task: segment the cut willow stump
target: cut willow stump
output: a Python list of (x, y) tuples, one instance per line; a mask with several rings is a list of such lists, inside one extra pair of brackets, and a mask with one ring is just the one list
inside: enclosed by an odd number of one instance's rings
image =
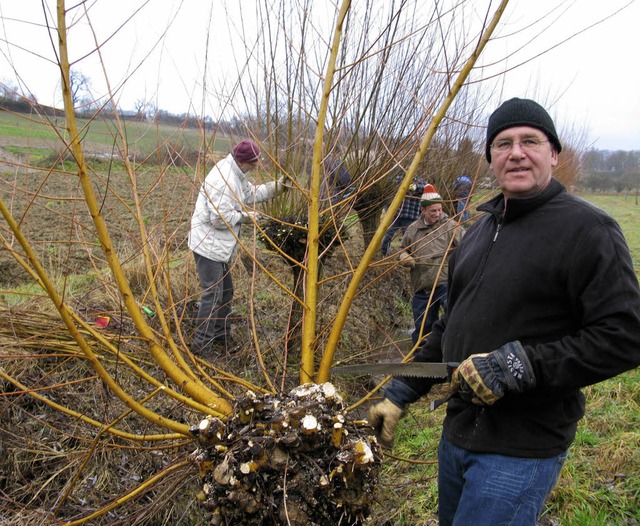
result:
[(191, 430), (201, 446), (190, 455), (193, 462), (198, 466), (202, 484), (201, 498), (205, 506), (212, 511), (212, 525), (356, 525), (363, 524), (369, 513), (381, 463), (381, 450), (366, 421), (350, 420), (340, 397), (331, 383), (302, 385), (283, 396), (266, 395), (258, 396), (251, 392), (236, 401), (234, 415), (226, 421), (209, 416)]

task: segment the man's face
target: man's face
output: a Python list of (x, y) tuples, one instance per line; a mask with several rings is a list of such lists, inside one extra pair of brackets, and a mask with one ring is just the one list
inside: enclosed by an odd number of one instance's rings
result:
[[(550, 182), (553, 168), (557, 165), (558, 155), (545, 134), (538, 129), (526, 126), (505, 129), (495, 137), (492, 144), (496, 145), (503, 141), (510, 141), (513, 145), (509, 151), (500, 153), (493, 148), (491, 150), (491, 168), (506, 198), (513, 197), (530, 197), (542, 191)], [(540, 142), (535, 148), (522, 148), (520, 143), (524, 140), (535, 143)]]
[(258, 165), (258, 161), (257, 161), (249, 163), (237, 162), (238, 166), (244, 174), (256, 169)]
[(440, 203), (432, 204), (426, 207), (422, 207), (422, 216), (424, 220), (427, 224), (432, 224), (437, 222), (442, 216), (443, 211)]

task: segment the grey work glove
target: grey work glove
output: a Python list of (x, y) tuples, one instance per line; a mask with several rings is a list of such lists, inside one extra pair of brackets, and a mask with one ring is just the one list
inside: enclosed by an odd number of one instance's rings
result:
[(410, 268), (414, 268), (416, 263), (414, 258), (409, 254), (405, 251), (402, 251), (399, 255), (399, 260), (401, 265)]
[(242, 211), (242, 216), (239, 222), (240, 223), (255, 223), (259, 221), (260, 217), (259, 213), (254, 211)]
[(284, 175), (277, 179), (276, 184), (276, 191), (281, 192), (285, 191), (289, 191), (292, 187), (291, 181)]
[(464, 360), (452, 375), (451, 390), (458, 393), (463, 400), (479, 405), (491, 405), (503, 397), (507, 392), (520, 393), (535, 387), (536, 381), (532, 366), (520, 342), (516, 341), (505, 344), (500, 348), (490, 353), (473, 355)]
[(402, 409), (388, 399), (384, 399), (379, 403), (370, 407), (368, 415), (369, 424), (375, 429), (378, 440), (381, 446), (388, 449), (392, 449), (394, 440), (394, 435), (395, 429), (403, 413)]

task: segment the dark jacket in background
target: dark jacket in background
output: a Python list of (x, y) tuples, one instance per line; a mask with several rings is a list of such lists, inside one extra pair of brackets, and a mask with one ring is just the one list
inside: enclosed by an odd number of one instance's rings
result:
[(320, 208), (324, 209), (336, 204), (342, 199), (345, 193), (349, 188), (352, 179), (342, 160), (335, 156), (330, 156), (325, 160), (324, 169), (324, 176), (321, 182), (320, 194), (319, 197), (321, 204)]

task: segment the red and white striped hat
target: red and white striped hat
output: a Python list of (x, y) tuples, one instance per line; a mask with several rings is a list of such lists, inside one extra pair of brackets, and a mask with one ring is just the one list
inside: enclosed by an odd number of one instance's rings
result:
[(420, 205), (424, 207), (429, 206), (429, 205), (442, 202), (442, 198), (435, 188), (432, 184), (427, 184), (424, 188), (423, 193), (421, 197)]

